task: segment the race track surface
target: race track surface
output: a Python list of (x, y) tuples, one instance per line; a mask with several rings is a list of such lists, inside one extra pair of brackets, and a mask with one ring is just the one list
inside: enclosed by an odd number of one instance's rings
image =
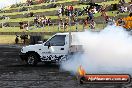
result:
[(132, 85), (130, 84), (84, 84), (82, 85), (77, 81), (76, 76), (73, 75), (68, 72), (62, 71), (59, 68), (59, 66), (54, 64), (50, 65), (46, 65), (43, 63), (41, 63), (34, 67), (24, 65), (20, 59), (19, 56), (20, 47), (12, 46), (0, 46), (0, 88), (132, 88)]

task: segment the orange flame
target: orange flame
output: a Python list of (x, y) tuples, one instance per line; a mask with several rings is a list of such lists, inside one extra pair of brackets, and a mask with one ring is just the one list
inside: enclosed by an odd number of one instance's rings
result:
[(78, 69), (78, 72), (80, 76), (85, 76), (86, 72), (85, 71), (82, 67), (81, 65)]

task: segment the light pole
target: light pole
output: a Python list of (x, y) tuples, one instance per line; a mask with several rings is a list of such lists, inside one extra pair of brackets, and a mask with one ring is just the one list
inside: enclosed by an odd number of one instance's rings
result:
[(70, 26), (69, 31), (69, 48), (70, 50), (71, 42), (71, 36), (72, 38), (71, 33), (71, 17), (69, 13), (69, 28)]

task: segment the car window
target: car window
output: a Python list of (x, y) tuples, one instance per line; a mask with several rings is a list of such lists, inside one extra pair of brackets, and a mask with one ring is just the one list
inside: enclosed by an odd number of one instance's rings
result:
[(67, 36), (63, 35), (55, 35), (55, 36), (50, 39), (50, 40), (46, 42), (45, 46), (48, 46), (50, 44), (52, 46), (64, 46), (65, 44), (65, 37)]

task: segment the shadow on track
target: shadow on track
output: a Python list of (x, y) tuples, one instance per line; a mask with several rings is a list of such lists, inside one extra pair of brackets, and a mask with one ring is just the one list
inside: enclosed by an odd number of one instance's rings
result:
[(55, 68), (59, 68), (59, 65), (53, 64), (47, 65), (49, 64), (39, 64), (35, 66), (23, 65), (8, 65), (4, 67), (12, 68), (16, 67), (14, 68), (23, 68), (21, 67), (26, 68), (53, 68), (51, 69)]

